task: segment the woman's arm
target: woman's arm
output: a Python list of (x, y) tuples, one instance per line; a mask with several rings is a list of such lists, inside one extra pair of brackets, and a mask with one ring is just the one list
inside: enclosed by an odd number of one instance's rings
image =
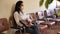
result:
[(22, 25), (19, 21), (19, 16), (18, 12), (15, 12), (14, 14), (14, 18), (17, 24), (17, 25), (22, 26)]
[(33, 23), (37, 20), (32, 16), (30, 16), (28, 20), (29, 22), (28, 27), (30, 27), (34, 24), (31, 23)]

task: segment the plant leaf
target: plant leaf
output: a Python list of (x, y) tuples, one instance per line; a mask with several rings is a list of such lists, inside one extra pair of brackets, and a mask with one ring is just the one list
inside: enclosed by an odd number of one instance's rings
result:
[(60, 3), (60, 0), (56, 0), (59, 1)]
[(48, 2), (50, 3), (48, 4), (52, 3), (53, 0), (49, 0)]
[(48, 9), (49, 2), (47, 1), (49, 0), (46, 0), (45, 5), (46, 8)]
[(44, 1), (45, 0), (40, 0), (39, 2), (39, 6), (42, 6)]
[(46, 0), (45, 5), (45, 6), (48, 10), (48, 6), (51, 2), (52, 3), (53, 0)]

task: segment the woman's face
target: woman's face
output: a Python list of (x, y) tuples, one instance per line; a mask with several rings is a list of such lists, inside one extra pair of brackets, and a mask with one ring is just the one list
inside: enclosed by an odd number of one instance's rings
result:
[(23, 3), (22, 3), (19, 8), (22, 10), (23, 10), (24, 6), (23, 7)]

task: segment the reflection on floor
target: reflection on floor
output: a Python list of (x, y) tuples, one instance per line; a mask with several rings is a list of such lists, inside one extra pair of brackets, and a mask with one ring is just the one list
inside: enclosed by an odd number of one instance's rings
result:
[(48, 28), (46, 29), (41, 31), (41, 34), (55, 34), (60, 33), (60, 23), (58, 24), (57, 24), (51, 27), (52, 28)]

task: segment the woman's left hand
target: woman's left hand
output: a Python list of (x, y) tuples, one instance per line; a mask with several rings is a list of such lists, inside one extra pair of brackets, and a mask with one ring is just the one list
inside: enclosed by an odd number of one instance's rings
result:
[(31, 21), (30, 20), (31, 23), (35, 21), (35, 20), (37, 20), (32, 17), (30, 17)]

